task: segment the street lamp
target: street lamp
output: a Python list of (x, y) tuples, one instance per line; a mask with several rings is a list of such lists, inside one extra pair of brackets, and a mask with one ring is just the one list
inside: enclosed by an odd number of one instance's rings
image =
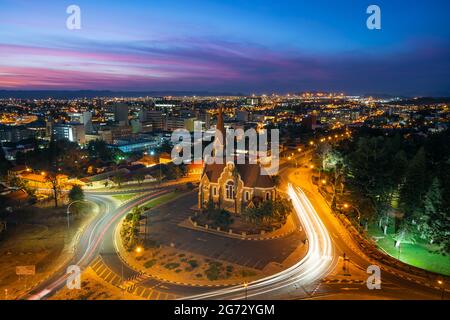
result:
[(246, 282), (244, 282), (245, 294), (245, 300), (247, 300), (247, 295), (248, 287), (248, 283)]
[(444, 300), (445, 288), (445, 282), (442, 280), (438, 280), (438, 284), (442, 287), (441, 296), (441, 300)]
[(143, 248), (141, 246), (137, 246), (139, 247), (136, 247), (135, 251), (137, 252), (135, 253), (139, 253), (138, 254), (142, 252)]
[(69, 220), (70, 209), (71, 205), (78, 202), (91, 202), (88, 200), (84, 200), (84, 199), (82, 200), (76, 200), (72, 202), (68, 205), (66, 213), (67, 215), (67, 226), (69, 230), (70, 228), (70, 218)]

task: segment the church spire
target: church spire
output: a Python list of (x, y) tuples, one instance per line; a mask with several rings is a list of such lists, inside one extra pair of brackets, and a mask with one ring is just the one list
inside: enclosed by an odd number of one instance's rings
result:
[(219, 108), (219, 112), (217, 121), (217, 125), (216, 130), (220, 131), (222, 135), (222, 136), (225, 140), (225, 130), (223, 116), (223, 107), (222, 104)]
[[(224, 153), (226, 138), (226, 133), (224, 125), (223, 114), (223, 108), (222, 104), (219, 108), (219, 111), (217, 119), (216, 129), (214, 143), (214, 155), (216, 156), (225, 154)], [(218, 152), (219, 150), (220, 148), (220, 152)]]

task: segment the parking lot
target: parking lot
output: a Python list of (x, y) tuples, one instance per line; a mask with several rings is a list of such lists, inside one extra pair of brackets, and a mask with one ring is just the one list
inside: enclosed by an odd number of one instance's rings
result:
[(244, 240), (218, 235), (190, 229), (179, 226), (179, 223), (188, 218), (192, 213), (191, 209), (197, 202), (197, 193), (191, 193), (185, 196), (153, 210), (149, 214), (149, 239), (155, 240), (160, 244), (177, 248), (214, 259), (218, 259), (248, 267), (262, 270), (270, 262), (282, 263), (305, 239), (304, 233), (299, 231), (294, 232), (283, 238), (262, 241)]

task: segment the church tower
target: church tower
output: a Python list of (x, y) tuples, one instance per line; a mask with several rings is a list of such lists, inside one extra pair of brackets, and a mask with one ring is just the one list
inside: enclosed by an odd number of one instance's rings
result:
[(225, 154), (226, 134), (223, 117), (223, 106), (219, 106), (219, 113), (218, 115), (216, 128), (214, 142), (214, 156), (222, 156)]

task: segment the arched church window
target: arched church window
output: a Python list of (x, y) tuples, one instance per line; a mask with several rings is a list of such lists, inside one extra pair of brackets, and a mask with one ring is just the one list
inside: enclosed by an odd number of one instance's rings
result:
[(234, 184), (232, 181), (228, 181), (226, 185), (226, 199), (234, 199), (235, 195), (235, 191)]

